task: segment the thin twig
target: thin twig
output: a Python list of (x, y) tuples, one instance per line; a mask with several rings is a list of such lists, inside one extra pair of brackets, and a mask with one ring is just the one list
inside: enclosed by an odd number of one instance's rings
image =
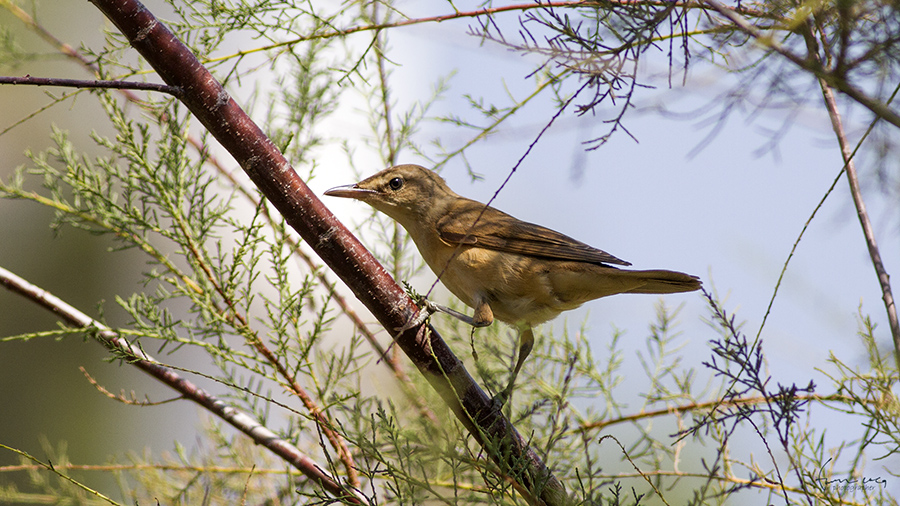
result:
[[(575, 92), (562, 104), (551, 118), (538, 133), (529, 145), (516, 163), (509, 171), (506, 177), (493, 194), (476, 217), (470, 229), (474, 228), (490, 205), (494, 201), (509, 182), (520, 166), (544, 135), (578, 95), (591, 84), (591, 80), (587, 78), (580, 88)], [(426, 297), (434, 290), (449, 266), (451, 261), (461, 250), (463, 245), (461, 242), (455, 250), (452, 257), (448, 259), (437, 277), (428, 290)]]
[[(384, 136), (382, 148), (387, 150), (385, 162), (388, 167), (396, 165), (400, 147), (395, 140), (392, 115), (393, 114), (388, 83), (388, 74), (385, 63), (385, 37), (382, 31), (378, 30), (374, 35), (371, 45), (374, 52), (378, 77), (379, 98), (381, 103), (381, 114), (384, 124)], [(392, 220), (391, 224), (392, 230), (390, 245), (392, 261), (391, 270), (393, 276), (399, 276), (402, 270), (401, 265), (402, 259), (401, 250), (403, 233), (400, 225)], [(391, 363), (393, 368), (400, 368), (400, 349), (394, 346), (389, 357), (386, 352), (381, 355), (384, 362)], [(377, 23), (379, 15), (379, 2), (372, 2), (371, 20)], [(389, 20), (390, 8), (384, 17)], [(378, 136), (377, 122), (374, 128)]]
[[(712, 408), (739, 406), (768, 403), (771, 399), (764, 396), (744, 397), (728, 399), (718, 399), (706, 402), (696, 402), (684, 405), (667, 407), (651, 411), (644, 411), (630, 415), (593, 422), (585, 423), (571, 430), (571, 432), (581, 433), (603, 429), (609, 426), (623, 423), (634, 422), (639, 420), (695, 411), (700, 411)], [(838, 394), (824, 396), (813, 394), (797, 394), (795, 399), (822, 402), (834, 402), (853, 403), (858, 401), (854, 398)], [(879, 401), (874, 400), (870, 402), (874, 404)]]
[[(459, 19), (474, 18), (509, 12), (554, 8), (577, 8), (608, 9), (612, 6), (629, 8), (645, 6), (690, 9), (707, 9), (703, 1), (641, 0), (603, 0), (599, 1), (583, 0), (562, 1), (536, 2), (478, 9), (470, 11), (457, 11), (449, 14), (412, 18), (386, 23), (375, 23), (301, 36), (285, 41), (271, 44), (207, 60), (206, 63), (213, 63), (282, 47), (289, 47), (299, 43), (313, 40), (340, 37), (362, 32), (404, 27), (428, 23), (438, 23)], [(747, 16), (773, 20), (783, 19), (768, 11), (741, 7), (740, 12)], [(721, 6), (726, 10), (735, 10), (726, 6)]]
[(108, 390), (89, 374), (83, 366), (79, 366), (79, 369), (85, 377), (85, 378), (98, 392), (111, 399), (127, 405), (140, 406), (157, 406), (180, 400), (186, 397), (182, 396), (173, 397), (162, 401), (151, 401), (145, 396), (145, 400), (142, 401), (137, 398), (137, 394), (132, 390), (130, 393), (130, 397), (125, 394), (124, 390), (120, 390), (120, 394), (116, 395)]
[[(45, 470), (55, 474), (63, 480), (68, 482), (87, 493), (94, 496), (98, 499), (110, 504), (118, 506), (122, 504), (95, 490), (68, 475), (64, 474), (59, 470), (55, 466), (51, 461), (44, 462), (24, 451), (15, 448), (0, 444), (0, 449), (7, 450), (17, 454), (27, 460), (37, 463), (37, 468)], [(87, 502), (87, 500), (83, 499), (81, 500)]]
[[(833, 181), (811, 213), (804, 224), (793, 245), (783, 265), (766, 310), (757, 333), (757, 338), (760, 336), (773, 309), (775, 300), (789, 265), (806, 231), (815, 217), (835, 188), (846, 170), (846, 165), (843, 165)], [(850, 159), (853, 159), (875, 127), (880, 119), (876, 116), (870, 124), (867, 129), (857, 142), (853, 150), (850, 154)], [(900, 93), (900, 84), (899, 82), (888, 100), (888, 105), (892, 102), (898, 93)]]
[(900, 370), (900, 325), (890, 283), (890, 277), (884, 266), (873, 230), (860, 189), (857, 171), (852, 156), (851, 150), (832, 89), (824, 79), (818, 79), (819, 83), (822, 90), (824, 101), (845, 162), (848, 183), (865, 239), (869, 254), (881, 288), (894, 346), (895, 359)]
[(83, 89), (112, 89), (146, 91), (158, 92), (168, 94), (178, 98), (182, 96), (183, 92), (180, 88), (158, 83), (111, 80), (93, 80), (35, 77), (28, 75), (20, 77), (0, 76), (0, 84), (44, 86), (67, 87)]

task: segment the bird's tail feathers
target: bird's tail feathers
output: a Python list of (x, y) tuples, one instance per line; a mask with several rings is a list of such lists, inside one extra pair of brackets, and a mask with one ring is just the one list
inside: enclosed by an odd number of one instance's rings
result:
[(627, 293), (658, 294), (686, 292), (698, 290), (701, 286), (701, 282), (698, 277), (675, 271), (661, 270), (623, 271), (619, 271), (640, 279), (645, 282)]

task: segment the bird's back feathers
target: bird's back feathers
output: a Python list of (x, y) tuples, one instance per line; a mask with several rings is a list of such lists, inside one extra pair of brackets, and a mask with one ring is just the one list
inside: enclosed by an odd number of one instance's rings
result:
[(603, 251), (576, 240), (563, 234), (539, 225), (523, 221), (496, 209), (472, 200), (461, 198), (451, 211), (437, 221), (436, 227), (441, 239), (448, 243), (474, 246), (493, 250), (549, 259), (584, 262), (595, 264), (613, 264), (627, 266), (631, 264)]

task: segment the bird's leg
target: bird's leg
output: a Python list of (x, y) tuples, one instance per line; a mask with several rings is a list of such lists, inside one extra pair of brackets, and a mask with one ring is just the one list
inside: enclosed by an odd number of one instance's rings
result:
[(493, 321), (493, 313), (489, 303), (485, 300), (481, 298), (478, 302), (473, 316), (468, 323), (474, 327), (483, 327), (491, 325)]
[(518, 358), (507, 386), (504, 390), (494, 396), (492, 403), (496, 409), (500, 408), (508, 401), (511, 396), (515, 381), (520, 370), (524, 362), (529, 355), (534, 345), (534, 337), (532, 328), (530, 326), (520, 327), (519, 338), (519, 351)]

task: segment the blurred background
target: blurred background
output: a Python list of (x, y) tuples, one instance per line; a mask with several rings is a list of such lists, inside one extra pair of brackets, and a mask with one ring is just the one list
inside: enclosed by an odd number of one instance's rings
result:
[[(586, 151), (584, 142), (606, 133), (603, 115), (564, 113), (540, 140), (492, 204), (521, 219), (545, 225), (625, 259), (639, 269), (664, 268), (697, 274), (726, 301), (750, 337), (755, 336), (793, 242), (842, 167), (841, 159), (826, 112), (820, 107), (754, 109), (753, 98), (719, 122), (720, 104), (741, 78), (695, 58), (684, 86), (678, 72), (669, 87), (665, 54), (648, 56), (643, 65), (657, 87), (639, 90), (634, 110), (625, 121), (630, 136), (621, 131), (597, 151)], [(125, 406), (100, 395), (79, 370), (80, 365), (110, 391), (133, 390), (156, 401), (173, 396), (141, 373), (107, 360), (107, 353), (95, 343), (78, 338), (0, 342), (0, 442), (48, 459), (62, 447), (73, 463), (104, 463), (113, 456), (123, 462), (129, 452), (172, 450), (176, 441), (191, 442), (201, 418), (195, 407), (183, 402), (143, 408)], [(786, 274), (762, 336), (770, 372), (777, 383), (804, 385), (812, 380), (828, 393), (828, 355), (866, 360), (857, 333), (859, 311), (876, 321), (879, 341), (889, 353), (890, 337), (879, 289), (847, 186), (843, 178), (809, 227)], [(114, 326), (125, 322), (113, 299), (141, 289), (142, 256), (132, 251), (110, 253), (111, 240), (68, 228), (50, 231), (51, 211), (29, 202), (0, 200), (0, 265)], [(469, 95), (500, 104), (534, 91), (534, 60), (466, 34), (470, 19), (392, 29), (387, 37), (398, 111), (430, 97), (435, 80), (449, 76), (449, 89), (432, 114), (464, 113)], [(94, 98), (86, 94), (33, 114), (67, 90), (3, 85), (0, 89), (0, 131), (34, 115), (0, 136), (0, 178), (7, 180), (18, 165), (29, 165), (24, 150), (37, 152), (49, 146), (51, 126), (65, 130), (86, 154), (100, 154), (88, 134), (106, 124)], [(491, 198), (555, 111), (552, 100), (536, 100), (486, 141), (469, 148), (465, 158), (482, 178), (473, 180), (460, 159), (451, 160), (441, 171), (456, 193), (484, 202)], [(598, 353), (617, 328), (633, 347), (626, 360), (638, 366), (633, 353), (642, 347), (659, 298), (651, 296), (619, 296), (595, 301), (552, 322), (552, 328), (576, 330), (585, 324)], [(878, 175), (878, 153), (864, 149), (858, 160), (865, 198), (888, 273), (900, 271), (897, 189)], [(90, 4), (62, 3), (42, 10), (41, 23), (62, 40), (74, 46), (101, 44), (108, 25)], [(709, 311), (701, 294), (666, 296), (668, 307), (681, 307), (678, 327), (687, 365), (698, 367), (709, 358)], [(3, 69), (3, 74), (81, 78), (90, 77), (0, 9), (0, 25), (17, 34), (24, 51), (45, 55), (40, 64)], [(0, 337), (56, 328), (55, 316), (6, 290), (0, 291)], [(319, 170), (310, 185), (319, 196), (328, 188), (357, 180), (337, 145), (325, 145), (315, 157)], [(416, 135), (422, 144), (435, 137), (450, 148), (467, 143), (471, 133), (441, 122), (429, 122)], [(328, 127), (348, 138), (370, 136), (349, 100)], [(324, 200), (347, 224), (358, 223), (368, 212), (362, 204), (335, 199)], [(858, 139), (870, 119), (868, 114), (841, 101), (847, 129)], [(412, 17), (449, 13), (444, 2), (405, 2), (400, 7)], [(426, 272), (415, 284), (425, 292), (435, 277)], [(15, 455), (0, 450), (0, 466), (19, 462)], [(426, 159), (406, 153), (399, 162), (429, 164)], [(373, 155), (366, 176), (385, 167)], [(234, 49), (254, 47), (257, 41), (233, 41)], [(234, 90), (239, 100), (251, 97), (248, 90)], [(364, 35), (347, 43), (368, 43)]]

